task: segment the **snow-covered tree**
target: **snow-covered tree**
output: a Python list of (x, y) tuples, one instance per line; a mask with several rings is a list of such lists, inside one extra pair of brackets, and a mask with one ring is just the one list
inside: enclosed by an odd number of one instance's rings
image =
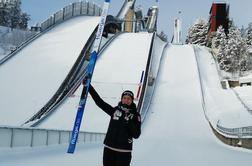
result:
[(221, 69), (226, 70), (224, 71), (230, 72), (234, 74), (240, 75), (242, 71), (245, 71), (247, 67), (248, 60), (247, 53), (247, 47), (245, 39), (242, 38), (239, 29), (233, 26), (231, 28), (230, 26), (228, 37), (224, 51), (222, 45), (219, 53), (220, 54), (218, 59), (219, 59)]
[[(229, 48), (226, 47), (229, 42), (230, 44), (230, 41), (226, 40), (222, 41), (225, 43), (221, 44), (221, 45), (218, 52), (217, 57), (219, 63), (220, 69), (225, 71), (227, 72), (231, 72), (233, 70), (232, 67), (232, 58), (233, 54), (229, 53), (232, 51), (229, 52), (227, 49)], [(225, 44), (227, 45), (224, 45)]]
[(21, 1), (17, 1), (14, 6), (11, 7), (10, 10), (9, 14), (11, 18), (11, 26), (9, 27), (14, 28), (20, 28), (19, 25), (21, 21), (21, 9), (20, 4), (21, 6)]
[(17, 28), (26, 29), (27, 27), (28, 22), (30, 18), (28, 14), (22, 12), (21, 9), (21, 1), (19, 0), (15, 0), (17, 1), (0, 1), (0, 25), (9, 27), (13, 28)]
[(6, 4), (2, 2), (0, 2), (0, 25), (8, 27), (10, 26), (10, 21), (9, 10), (7, 8), (7, 4)]
[(217, 59), (221, 69), (226, 71), (229, 70), (230, 66), (229, 67), (230, 62), (229, 64), (230, 59), (229, 61), (228, 57), (225, 56), (225, 51), (227, 43), (226, 35), (225, 33), (221, 33), (220, 37), (219, 35), (218, 44), (218, 48)]
[(22, 13), (21, 16), (19, 25), (20, 29), (26, 29), (28, 26), (28, 22), (30, 19), (30, 15), (29, 15), (26, 13)]
[[(218, 49), (220, 45), (221, 41), (222, 40), (226, 39), (226, 36), (225, 31), (223, 27), (224, 26), (219, 26), (216, 32), (216, 36), (213, 38), (213, 43), (214, 47)], [(223, 41), (222, 42), (223, 44)]]
[(252, 23), (250, 23), (248, 27), (248, 29), (246, 35), (246, 41), (247, 45), (251, 46), (252, 44)]
[(201, 19), (197, 19), (195, 23), (189, 28), (188, 37), (187, 41), (192, 44), (206, 45), (208, 29), (208, 24), (206, 20), (199, 18)]

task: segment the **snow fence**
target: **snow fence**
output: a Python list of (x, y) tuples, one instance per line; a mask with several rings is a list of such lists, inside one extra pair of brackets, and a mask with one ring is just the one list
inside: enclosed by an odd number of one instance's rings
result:
[[(41, 146), (58, 145), (68, 144), (70, 140), (72, 132), (73, 131), (67, 130), (61, 130), (47, 129), (29, 128), (13, 127), (5, 126), (1, 126), (0, 129), (0, 148), (6, 148), (27, 147), (37, 147)], [(105, 133), (103, 133), (81, 132), (80, 132), (78, 137), (78, 141), (77, 141), (79, 144), (84, 143), (89, 143), (102, 142), (105, 137)]]

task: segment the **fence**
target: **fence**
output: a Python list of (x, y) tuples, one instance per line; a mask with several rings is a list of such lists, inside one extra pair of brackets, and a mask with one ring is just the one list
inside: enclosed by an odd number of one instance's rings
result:
[[(70, 140), (72, 132), (73, 131), (63, 130), (39, 129), (37, 128), (23, 128), (3, 126), (1, 127), (0, 128), (0, 148), (6, 148), (25, 147), (29, 147), (46, 146), (53, 145), (68, 144)], [(104, 139), (105, 135), (104, 133), (103, 133), (102, 133), (80, 132), (78, 138), (78, 143), (83, 143), (100, 142)]]
[(76, 2), (69, 5), (65, 7), (59, 11), (52, 15), (52, 16), (42, 23), (41, 24), (41, 31), (44, 31), (52, 26), (56, 24), (58, 24), (68, 19), (73, 17), (82, 15), (93, 16), (99, 16), (101, 13), (101, 8), (97, 5), (95, 3), (80, 1), (82, 2)]
[(229, 136), (236, 138), (242, 138), (246, 137), (247, 138), (251, 138), (252, 136), (252, 126), (245, 127), (235, 128), (227, 128), (223, 127), (217, 123), (217, 130), (222, 133), (223, 133), (228, 136), (231, 137)]

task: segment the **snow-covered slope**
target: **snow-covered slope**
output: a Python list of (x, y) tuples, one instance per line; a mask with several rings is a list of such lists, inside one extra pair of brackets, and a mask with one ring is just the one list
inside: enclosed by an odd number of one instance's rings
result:
[(252, 115), (252, 86), (241, 86), (243, 87), (238, 87), (234, 88), (234, 91), (237, 95), (242, 101), (247, 108)]
[[(205, 103), (206, 113), (213, 126), (216, 127), (217, 121), (222, 127), (231, 128), (236, 128), (243, 127), (252, 126), (252, 116), (237, 97), (232, 89), (222, 89), (215, 62), (213, 58), (208, 49), (204, 47), (199, 47), (195, 46), (196, 54), (197, 57), (202, 81), (203, 93), (205, 97)], [(248, 101), (252, 99), (252, 94), (245, 96), (240, 96), (245, 103), (249, 103)], [(242, 94), (245, 94), (242, 91), (243, 87), (239, 88), (235, 88)], [(246, 89), (252, 89), (251, 88)]]
[(26, 47), (6, 63), (0, 66), (0, 103), (1, 107), (0, 112), (0, 125), (20, 125), (23, 123), (35, 113), (43, 107), (45, 103), (49, 100), (56, 91), (70, 70), (87, 40), (93, 31), (99, 21), (99, 17), (77, 17), (61, 24), (49, 31)]
[[(194, 52), (192, 46), (169, 46), (163, 56), (153, 100), (147, 117), (142, 128), (142, 135), (134, 144), (133, 156), (131, 165), (136, 166), (164, 166), (168, 165), (177, 166), (211, 166), (215, 165), (222, 166), (235, 166), (239, 165), (246, 166), (251, 166), (251, 151), (237, 148), (233, 148), (222, 144), (213, 134), (203, 112), (201, 101), (201, 90), (200, 85)], [(74, 155), (70, 155), (66, 153), (67, 147), (56, 147), (9, 150), (0, 150), (0, 161), (6, 166), (16, 166), (22, 164), (28, 166), (34, 166), (53, 165), (57, 164), (62, 166), (75, 165), (88, 165), (97, 166), (102, 165), (102, 160), (103, 146), (99, 144), (78, 146)], [(181, 66), (184, 70), (177, 69)]]
[[(146, 33), (125, 33), (118, 36), (108, 47), (101, 55), (98, 59), (92, 80), (92, 84), (104, 100), (113, 106), (116, 106), (120, 100), (121, 94), (124, 90), (129, 89), (133, 91), (136, 95), (142, 71), (145, 70), (149, 53), (152, 38), (152, 34)], [(74, 121), (82, 89), (82, 85), (76, 92), (75, 95), (69, 98), (48, 118), (37, 127), (50, 128), (71, 129)], [(80, 129), (86, 131), (99, 132), (106, 132), (108, 124), (109, 117), (96, 106), (90, 96), (87, 101), (87, 102), (82, 125)]]
[(243, 166), (247, 166), (251, 165), (251, 152), (245, 150), (241, 150), (223, 145), (213, 134), (207, 120), (206, 121), (201, 102), (201, 91), (196, 63), (193, 48), (190, 46), (170, 46), (166, 51), (163, 57), (155, 91), (153, 100), (147, 118), (145, 122), (142, 134), (139, 140), (135, 141), (132, 165), (143, 166), (151, 166), (155, 165), (160, 166), (170, 165), (177, 166), (203, 166), (222, 165), (235, 166), (242, 163)]

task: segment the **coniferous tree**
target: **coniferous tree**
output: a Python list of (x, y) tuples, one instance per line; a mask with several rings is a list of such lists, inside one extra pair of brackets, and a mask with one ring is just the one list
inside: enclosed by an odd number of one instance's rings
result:
[(22, 13), (21, 16), (20, 20), (21, 20), (19, 24), (19, 27), (22, 29), (27, 29), (28, 25), (28, 21), (30, 20), (30, 15), (29, 15), (26, 13)]
[(17, 1), (1, 1), (0, 4), (0, 25), (9, 27), (14, 28), (22, 29), (26, 29), (28, 25), (28, 21), (30, 20), (30, 16), (26, 13), (23, 13), (21, 10), (21, 1), (19, 0), (15, 0)]
[(6, 3), (0, 2), (1, 3), (0, 6), (1, 6), (0, 9), (0, 25), (3, 26), (9, 27), (10, 25), (10, 21), (11, 23), (9, 14), (8, 5)]
[(246, 41), (247, 45), (251, 46), (252, 44), (252, 23), (250, 23), (246, 34)]
[(220, 61), (221, 62), (220, 64), (224, 66), (222, 67), (225, 71), (230, 72), (234, 74), (239, 75), (241, 74), (241, 72), (246, 70), (248, 61), (247, 52), (247, 47), (245, 39), (244, 40), (241, 36), (241, 33), (238, 28), (237, 28), (233, 26), (231, 28), (230, 26), (228, 37), (225, 48), (224, 47), (225, 50)]
[(205, 45), (206, 45), (208, 29), (208, 25), (207, 21), (206, 21), (203, 19), (198, 19), (189, 29), (188, 36), (188, 40), (187, 38), (188, 43), (192, 44)]
[(219, 46), (218, 47), (217, 59), (221, 69), (226, 71), (226, 69), (227, 71), (229, 67), (228, 64), (228, 60), (223, 58), (225, 57), (224, 56), (227, 43), (226, 35), (225, 33), (221, 33), (220, 38), (218, 42)]
[(226, 38), (226, 36), (223, 26), (219, 26), (216, 32), (216, 35), (214, 39), (213, 40), (214, 47), (218, 49), (220, 45), (221, 40), (224, 38)]
[(21, 6), (21, 1), (17, 1), (16, 3), (15, 1), (14, 7), (13, 5), (10, 9), (10, 14), (9, 12), (11, 19), (11, 26), (9, 27), (14, 28), (18, 28), (18, 29), (20, 28), (19, 25), (21, 21), (21, 9), (20, 4)]

